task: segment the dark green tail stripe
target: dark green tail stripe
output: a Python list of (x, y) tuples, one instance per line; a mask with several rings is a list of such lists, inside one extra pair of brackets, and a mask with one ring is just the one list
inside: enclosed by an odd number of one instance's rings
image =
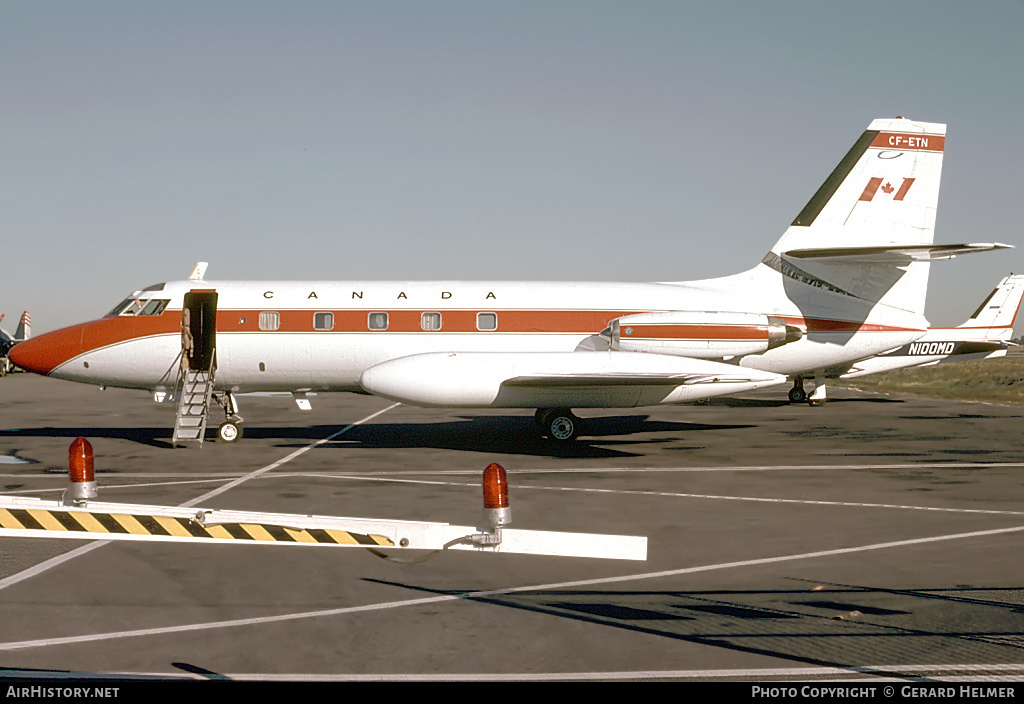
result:
[(810, 226), (821, 211), (829, 201), (860, 159), (879, 132), (869, 130), (862, 135), (818, 190), (792, 223), (793, 226)]

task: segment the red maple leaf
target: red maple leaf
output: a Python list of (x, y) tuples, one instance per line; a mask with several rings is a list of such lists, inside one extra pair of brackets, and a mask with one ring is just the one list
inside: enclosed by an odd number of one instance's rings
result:
[(889, 182), (886, 182), (881, 188), (881, 189), (884, 193), (889, 194), (893, 192), (894, 188)]

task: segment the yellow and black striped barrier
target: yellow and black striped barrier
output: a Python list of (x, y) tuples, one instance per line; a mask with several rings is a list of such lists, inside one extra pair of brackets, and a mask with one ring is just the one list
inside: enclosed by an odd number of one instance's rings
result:
[(329, 528), (292, 528), (280, 525), (263, 523), (231, 522), (208, 524), (192, 517), (46, 509), (40, 508), (0, 508), (0, 537), (4, 531), (35, 531), (66, 534), (59, 537), (70, 537), (69, 533), (88, 534), (92, 536), (111, 538), (131, 536), (169, 538), (247, 541), (262, 543), (284, 543), (389, 547), (395, 545), (388, 537)]

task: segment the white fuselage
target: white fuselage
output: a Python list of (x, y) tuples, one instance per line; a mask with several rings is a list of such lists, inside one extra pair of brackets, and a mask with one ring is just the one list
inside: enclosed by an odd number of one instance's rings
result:
[[(723, 311), (774, 316), (805, 332), (803, 338), (761, 353), (736, 356), (710, 351), (704, 358), (718, 358), (718, 365), (785, 374), (855, 361), (911, 342), (923, 333), (923, 319), (891, 309), (843, 316), (843, 299), (804, 312), (782, 295), (751, 300), (740, 276), (692, 284), (528, 282), (394, 282), (176, 281), (136, 293), (136, 309), (35, 338), (36, 346), (53, 336), (61, 351), (51, 353), (49, 369), (36, 369), (55, 377), (94, 384), (154, 390), (173, 386), (181, 343), (181, 312), (184, 294), (191, 290), (216, 291), (216, 389), (233, 392), (276, 391), (367, 391), (360, 379), (369, 368), (402, 358), (433, 353), (575, 353), (583, 368), (613, 373), (657, 360), (669, 372), (715, 373), (713, 368), (696, 359), (611, 350), (601, 334), (613, 320), (634, 314), (665, 311), (689, 311), (687, 320), (716, 320)], [(686, 395), (631, 390), (622, 396), (595, 389), (576, 405), (641, 405), (688, 400)], [(526, 357), (466, 358), (473, 375), (527, 359)], [(414, 368), (421, 377), (407, 377), (414, 386), (427, 375), (450, 374), (454, 384), (465, 371), (445, 365), (430, 366), (424, 361)], [(692, 326), (690, 345), (714, 347), (720, 326)], [(535, 405), (535, 397), (508, 402), (467, 393), (460, 405)], [(165, 301), (157, 315), (136, 314), (156, 300)], [(547, 358), (559, 370), (567, 363), (552, 357)]]

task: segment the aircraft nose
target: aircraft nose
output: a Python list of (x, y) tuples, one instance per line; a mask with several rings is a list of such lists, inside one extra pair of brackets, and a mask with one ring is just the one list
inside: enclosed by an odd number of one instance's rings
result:
[(75, 326), (35, 336), (14, 346), (8, 354), (9, 360), (18, 367), (38, 374), (47, 375), (55, 368), (82, 352), (83, 326)]

